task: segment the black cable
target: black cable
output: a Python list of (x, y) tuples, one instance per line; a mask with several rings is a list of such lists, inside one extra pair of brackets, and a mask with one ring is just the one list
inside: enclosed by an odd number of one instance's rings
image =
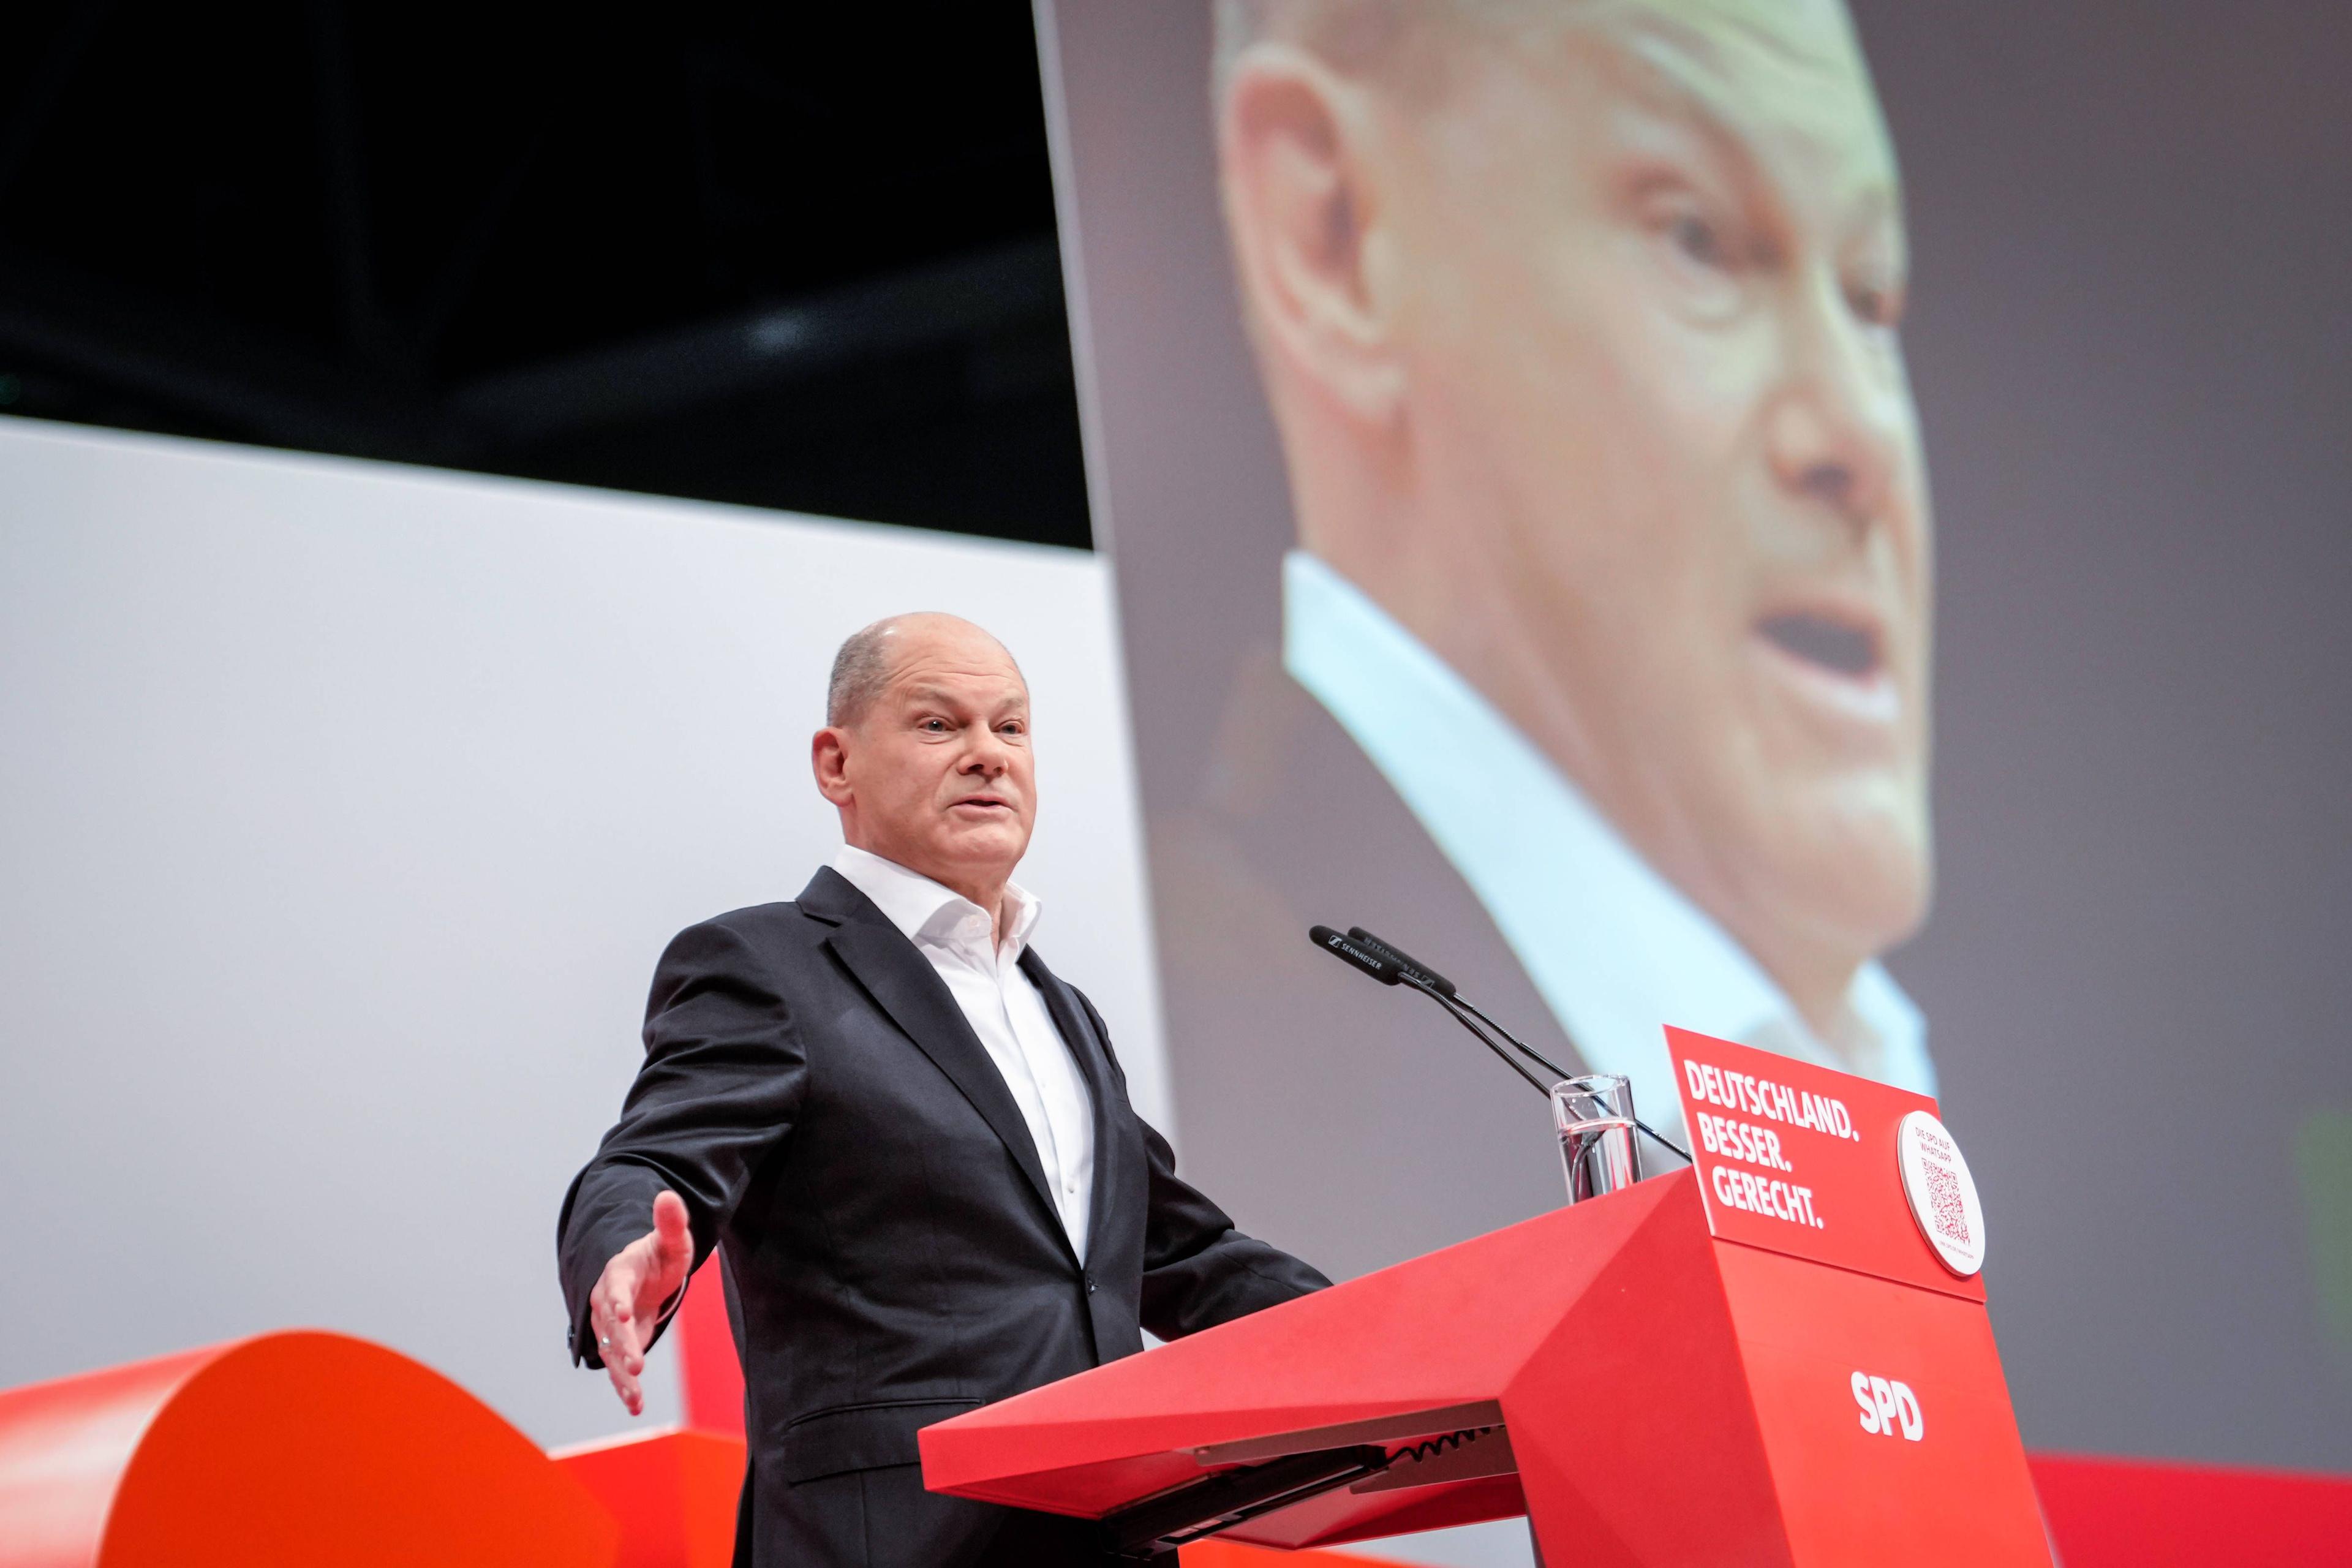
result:
[[(1456, 994), (1451, 1000), (1486, 1024), (1513, 1046), (1561, 1079), (1578, 1076), (1569, 1073), (1514, 1036), (1469, 1001)], [(1637, 1129), (1687, 1163), (1696, 1163), (1686, 1152), (1637, 1117), (1629, 1118)]]
[(1549, 1097), (1550, 1085), (1538, 1077), (1499, 1043), (1486, 1034), (1454, 1005), (1452, 999), (1410, 974), (1401, 976), (1402, 983), (1417, 990), (1439, 1003), (1446, 1013), (1540, 1093)]
[[(1513, 1036), (1472, 1004), (1456, 994), (1449, 995), (1426, 984), (1410, 972), (1400, 972), (1400, 982), (1420, 991), (1440, 1004), (1454, 1019), (1549, 1098), (1551, 1086), (1534, 1075), (1495, 1039), (1471, 1021), (1473, 1016), (1531, 1059), (1555, 1075), (1555, 1081), (1564, 1080), (1579, 1075), (1570, 1074)], [(1688, 1164), (1696, 1163), (1687, 1152), (1637, 1117), (1628, 1118), (1637, 1130)]]
[(1452, 999), (1528, 1057), (1555, 1075), (1555, 1081), (1566, 1079), (1579, 1075), (1569, 1072), (1514, 1036), (1467, 999), (1460, 996), (1457, 993)]
[[(1528, 1069), (1501, 1041), (1549, 1069), (1558, 1081), (1575, 1078), (1524, 1043), (1478, 1008), (1460, 997), (1454, 984), (1359, 926), (1344, 935), (1329, 927), (1318, 924), (1308, 931), (1312, 942), (1386, 985), (1406, 985), (1431, 997), (1470, 1033), (1548, 1099), (1551, 1087)], [(1625, 1118), (1637, 1130), (1687, 1163), (1695, 1163), (1688, 1153), (1637, 1117)]]

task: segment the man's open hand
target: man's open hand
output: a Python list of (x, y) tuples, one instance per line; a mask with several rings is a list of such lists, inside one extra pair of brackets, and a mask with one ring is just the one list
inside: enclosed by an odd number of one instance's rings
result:
[(677, 1194), (666, 1189), (656, 1195), (652, 1214), (654, 1228), (609, 1259), (591, 1295), (591, 1320), (603, 1362), (616, 1392), (633, 1416), (642, 1413), (643, 1398), (639, 1380), (645, 1366), (645, 1352), (663, 1305), (685, 1285), (692, 1264), (693, 1246), (686, 1206)]

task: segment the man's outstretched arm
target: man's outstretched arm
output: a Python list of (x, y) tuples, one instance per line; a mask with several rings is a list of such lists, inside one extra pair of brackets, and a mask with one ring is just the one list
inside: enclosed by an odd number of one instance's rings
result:
[(806, 1060), (775, 981), (741, 936), (723, 923), (708, 921), (676, 937), (658, 963), (644, 1026), (646, 1056), (618, 1120), (567, 1194), (559, 1221), (558, 1250), (575, 1363), (604, 1367), (631, 1414), (641, 1413), (643, 1361), (693, 1270), (711, 1249), (761, 1158), (787, 1133), (804, 1093)]

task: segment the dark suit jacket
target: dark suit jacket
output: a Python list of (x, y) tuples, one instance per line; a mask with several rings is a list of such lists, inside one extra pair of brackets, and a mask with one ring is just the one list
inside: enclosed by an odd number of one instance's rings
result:
[(918, 1427), (1141, 1350), (1140, 1327), (1174, 1338), (1286, 1300), (1328, 1283), (1307, 1265), (1237, 1232), (1224, 1212), (1177, 1178), (1170, 1146), (1134, 1112), (1104, 1024), (1082, 994), (1055, 977), (1032, 950), (1021, 961), (1085, 1075), (1096, 1113), (1095, 1191), (1084, 1267), (1058, 1220), (1027, 1125), (994, 1065), (929, 963), (868, 899), (827, 868), (796, 900), (737, 910), (688, 929), (673, 941), (656, 967), (645, 1030), (646, 1058), (614, 1129), (565, 1196), (558, 1247), (576, 1361), (600, 1366), (586, 1303), (606, 1260), (649, 1228), (652, 1199), (665, 1186), (686, 1201), (699, 1260), (722, 1247), (746, 1384), (750, 1460), (736, 1561), (768, 1565), (890, 1564), (938, 1568), (980, 1560), (1010, 1510), (925, 1493), (918, 1468)]

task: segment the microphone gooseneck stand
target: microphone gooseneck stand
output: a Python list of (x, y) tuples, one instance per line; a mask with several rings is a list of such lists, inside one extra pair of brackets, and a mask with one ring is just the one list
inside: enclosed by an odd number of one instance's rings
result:
[[(1318, 925), (1309, 931), (1313, 942), (1383, 984), (1406, 986), (1433, 999), (1451, 1017), (1549, 1100), (1551, 1083), (1575, 1077), (1516, 1037), (1460, 994), (1451, 981), (1363, 928), (1352, 926), (1344, 936), (1331, 927)], [(1632, 1118), (1636, 1130), (1688, 1164), (1691, 1157), (1686, 1152), (1638, 1118)], [(1538, 1077), (1520, 1058), (1520, 1055), (1554, 1075), (1549, 1083)]]

